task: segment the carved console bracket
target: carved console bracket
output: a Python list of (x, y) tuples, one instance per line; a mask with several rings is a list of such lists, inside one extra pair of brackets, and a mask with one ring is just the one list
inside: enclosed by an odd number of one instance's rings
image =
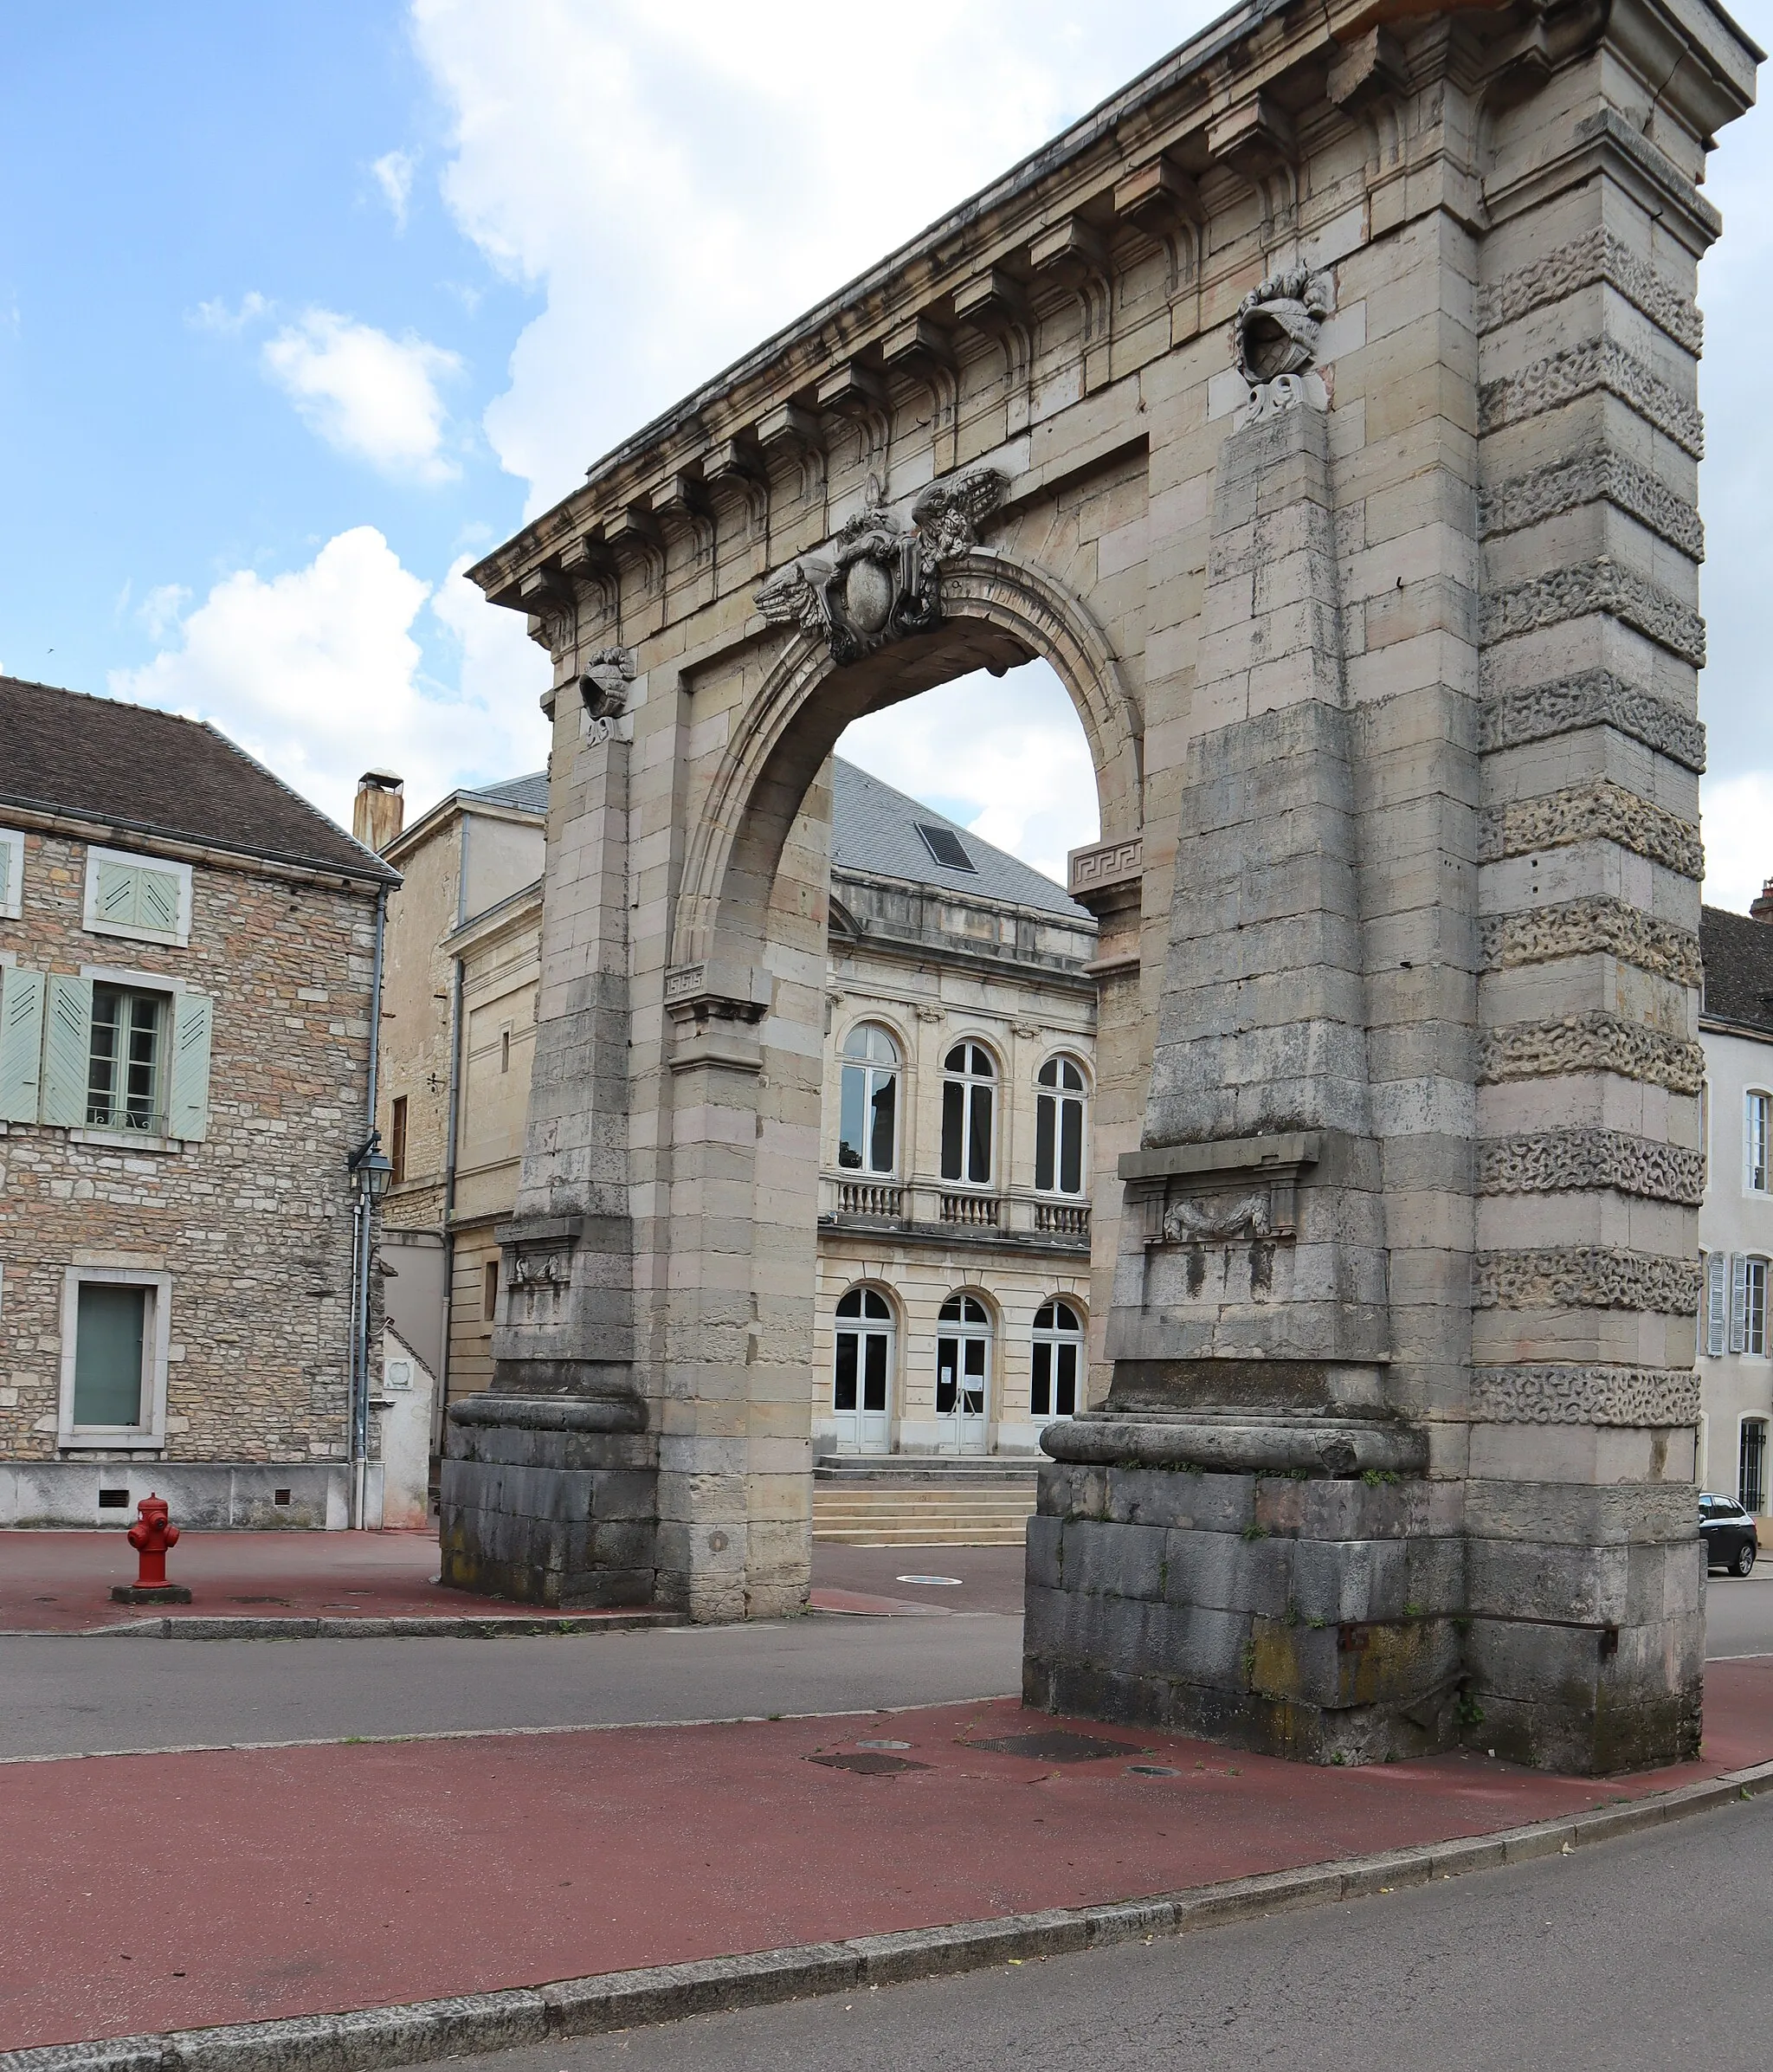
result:
[(709, 1066), (753, 1074), (762, 1070), (762, 1046), (756, 1031), (771, 1004), (771, 983), (768, 972), (707, 961), (672, 967), (666, 974), (664, 1006), (676, 1034), (668, 1068), (677, 1073)]
[(1121, 1155), (1118, 1172), (1125, 1186), (1128, 1214), (1138, 1219), (1145, 1246), (1292, 1237), (1297, 1231), (1297, 1179), (1321, 1154), (1321, 1133), (1312, 1131), (1137, 1151)]

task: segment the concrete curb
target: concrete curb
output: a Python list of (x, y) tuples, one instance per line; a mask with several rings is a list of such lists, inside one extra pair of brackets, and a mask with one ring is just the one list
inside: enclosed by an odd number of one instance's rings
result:
[(645, 1610), (622, 1613), (533, 1615), (422, 1615), (387, 1617), (170, 1616), (96, 1628), (58, 1631), (49, 1629), (3, 1630), (0, 1638), (143, 1638), (195, 1641), (313, 1638), (348, 1639), (404, 1637), (495, 1638), (513, 1636), (571, 1635), (678, 1627), (688, 1622), (679, 1613)]
[(1773, 1762), (1636, 1800), (1496, 1833), (1230, 1881), (1160, 1897), (945, 1926), (379, 2008), (0, 2053), (0, 2072), (363, 2072), (678, 2021), (695, 2015), (776, 2004), (803, 1997), (906, 1982), (1164, 1935), (1176, 1935), (1533, 1860), (1654, 1828), (1773, 1791)]

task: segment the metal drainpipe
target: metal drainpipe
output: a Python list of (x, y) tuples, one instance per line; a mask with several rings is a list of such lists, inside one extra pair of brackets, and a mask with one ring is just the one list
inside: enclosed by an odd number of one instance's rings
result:
[[(352, 1527), (363, 1530), (366, 1508), (371, 1358), (369, 1334), (373, 1207), (362, 1207), (360, 1196), (357, 1225), (352, 1408)], [(377, 888), (375, 939), (370, 1010), (366, 1140), (376, 1132), (387, 887)]]
[(437, 1449), (441, 1455), (448, 1403), (453, 1310), (454, 1249), (453, 1214), (455, 1202), (461, 1087), (461, 1015), (463, 995), (463, 965), (460, 955), (452, 959), (443, 1217), (443, 1278), (442, 1331), (435, 1425)]

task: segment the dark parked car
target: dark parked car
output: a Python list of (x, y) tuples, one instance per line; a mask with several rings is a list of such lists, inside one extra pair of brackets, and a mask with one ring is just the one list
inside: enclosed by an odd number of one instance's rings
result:
[(1706, 1546), (1707, 1569), (1724, 1568), (1740, 1578), (1750, 1575), (1758, 1551), (1758, 1536), (1754, 1517), (1736, 1501), (1723, 1496), (1703, 1492), (1699, 1498), (1699, 1529)]

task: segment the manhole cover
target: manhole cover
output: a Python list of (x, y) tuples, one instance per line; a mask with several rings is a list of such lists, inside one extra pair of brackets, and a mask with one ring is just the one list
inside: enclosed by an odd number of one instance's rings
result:
[(941, 1575), (909, 1574), (897, 1577), (896, 1580), (901, 1584), (925, 1586), (963, 1586), (964, 1578)]
[(866, 1775), (876, 1775), (928, 1770), (931, 1765), (893, 1754), (864, 1749), (857, 1751), (811, 1756), (806, 1759), (819, 1765)]
[(1141, 1752), (1137, 1745), (1057, 1729), (1033, 1731), (966, 1743), (972, 1747), (1041, 1760), (1064, 1763), (1091, 1761), (1114, 1756), (1125, 1757)]

